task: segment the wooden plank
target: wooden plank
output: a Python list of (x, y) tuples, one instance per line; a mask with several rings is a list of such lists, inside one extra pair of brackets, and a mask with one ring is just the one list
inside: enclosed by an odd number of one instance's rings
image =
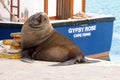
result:
[(86, 13), (85, 12), (85, 10), (86, 0), (82, 0), (82, 12)]
[[(8, 11), (10, 14), (10, 20), (12, 21), (13, 16), (17, 21), (19, 21), (20, 9), (20, 0), (17, 0), (17, 5), (15, 7), (13, 4), (13, 0), (11, 0), (10, 11)], [(17, 10), (17, 14), (14, 14), (13, 12), (13, 8), (16, 8)], [(16, 16), (18, 17), (15, 17)]]
[(105, 60), (109, 60), (109, 51), (105, 52), (104, 52), (91, 55), (85, 56), (89, 58), (100, 59)]
[(44, 12), (48, 14), (48, 0), (44, 0)]
[(74, 6), (74, 0), (71, 0), (70, 5), (70, 19), (73, 15), (73, 12), (74, 8), (73, 10)]
[(17, 15), (19, 16), (17, 16), (19, 20), (20, 14), (20, 0), (18, 0), (17, 4), (18, 6)]

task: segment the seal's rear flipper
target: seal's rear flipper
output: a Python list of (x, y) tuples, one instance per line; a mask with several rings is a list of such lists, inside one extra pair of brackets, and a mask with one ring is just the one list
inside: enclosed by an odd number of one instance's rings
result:
[(53, 66), (66, 66), (70, 65), (83, 63), (85, 64), (88, 63), (86, 64), (91, 63), (95, 63), (100, 62), (100, 60), (94, 59), (90, 59), (86, 58), (88, 59), (78, 56), (80, 57), (77, 57), (74, 59), (69, 60), (64, 62), (52, 65)]
[(79, 56), (73, 59), (71, 59), (67, 61), (60, 63), (52, 65), (53, 66), (64, 66), (76, 64), (83, 63), (85, 63), (85, 59), (81, 56)]

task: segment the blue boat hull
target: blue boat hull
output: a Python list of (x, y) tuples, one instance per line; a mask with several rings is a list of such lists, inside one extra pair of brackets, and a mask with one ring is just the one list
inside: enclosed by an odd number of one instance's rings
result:
[[(111, 44), (112, 40), (113, 26), (113, 22), (101, 22), (103, 23), (90, 24), (83, 26), (77, 25), (79, 26), (72, 26), (58, 27), (54, 28), (57, 29), (55, 30), (63, 34), (69, 38), (77, 44), (83, 51), (85, 55), (88, 55), (100, 53), (108, 51), (110, 51)], [(87, 30), (84, 29), (89, 28), (91, 28), (89, 27), (94, 27), (95, 29), (91, 30), (93, 29), (89, 30), (91, 29)], [(83, 31), (80, 31), (80, 29), (82, 30), (83, 28)], [(77, 29), (79, 30), (76, 30)]]
[[(53, 22), (52, 24), (56, 31), (64, 35), (70, 39), (80, 47), (86, 56), (92, 55), (105, 52), (109, 52), (111, 47), (112, 38), (113, 28), (113, 21), (116, 19), (113, 17), (107, 17), (105, 18), (100, 18), (88, 20), (79, 20), (73, 21), (75, 20), (71, 21), (63, 21), (56, 23)], [(11, 32), (20, 32), (21, 30), (21, 28), (23, 24), (16, 24), (4, 23), (0, 23), (0, 40), (5, 39), (11, 38), (10, 35)]]

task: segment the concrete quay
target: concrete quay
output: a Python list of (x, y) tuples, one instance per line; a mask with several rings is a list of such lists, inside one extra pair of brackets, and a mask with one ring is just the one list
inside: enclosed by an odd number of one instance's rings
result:
[(78, 64), (65, 66), (50, 66), (56, 64), (57, 64), (57, 62), (53, 62), (39, 61), (35, 61), (31, 63), (22, 62), (22, 61), (14, 59), (2, 59), (1, 57), (0, 62), (0, 80), (120, 80), (120, 63), (118, 62), (112, 62), (100, 60), (94, 59), (88, 59), (94, 61), (91, 63)]

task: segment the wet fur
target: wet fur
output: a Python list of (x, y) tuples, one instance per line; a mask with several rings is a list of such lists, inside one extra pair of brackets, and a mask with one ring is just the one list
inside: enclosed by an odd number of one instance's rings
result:
[(23, 57), (30, 58), (36, 60), (50, 61), (59, 62), (70, 62), (67, 64), (72, 64), (84, 62), (85, 61), (84, 56), (82, 52), (78, 46), (76, 45), (69, 39), (63, 35), (55, 31), (52, 26), (48, 17), (45, 13), (41, 12), (39, 13), (38, 13), (30, 17), (25, 23), (22, 28), (21, 35), (22, 51), (22, 53)]

